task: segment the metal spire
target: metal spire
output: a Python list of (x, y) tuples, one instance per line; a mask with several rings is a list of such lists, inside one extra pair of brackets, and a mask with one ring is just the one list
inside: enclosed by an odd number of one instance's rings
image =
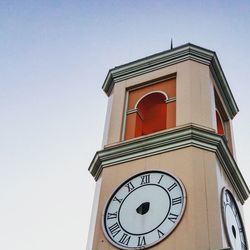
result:
[(173, 39), (171, 37), (171, 41), (170, 50), (174, 49), (173, 48)]

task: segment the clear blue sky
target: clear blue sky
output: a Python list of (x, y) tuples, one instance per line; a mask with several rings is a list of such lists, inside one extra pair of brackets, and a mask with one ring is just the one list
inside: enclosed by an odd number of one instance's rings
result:
[[(235, 118), (234, 127), (238, 162), (246, 181), (250, 184), (249, 164), (250, 160), (249, 147), (250, 102), (249, 93), (250, 76), (249, 72), (250, 62), (250, 1), (171, 1), (163, 0), (92, 1), (38, 0), (10, 1), (1, 0), (0, 5), (0, 203), (0, 249), (9, 250), (54, 250), (85, 249), (95, 183), (87, 169), (96, 150), (100, 149), (104, 124), (107, 98), (102, 91), (101, 87), (109, 68), (164, 50), (169, 49), (171, 36), (175, 46), (190, 42), (216, 51), (240, 109), (239, 115)], [(245, 204), (245, 213), (247, 228), (250, 233), (250, 200)]]

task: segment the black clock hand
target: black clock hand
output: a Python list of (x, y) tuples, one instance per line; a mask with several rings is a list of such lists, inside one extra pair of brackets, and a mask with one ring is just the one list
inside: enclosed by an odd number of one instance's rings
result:
[(136, 210), (137, 213), (142, 215), (146, 214), (149, 210), (150, 206), (150, 202), (145, 202), (141, 204)]

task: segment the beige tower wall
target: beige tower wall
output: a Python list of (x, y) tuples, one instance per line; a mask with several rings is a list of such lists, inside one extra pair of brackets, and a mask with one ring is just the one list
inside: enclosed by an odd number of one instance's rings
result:
[(209, 67), (205, 65), (191, 61), (186, 61), (178, 65), (177, 80), (177, 120), (177, 126), (192, 123), (198, 124), (202, 126), (215, 129), (216, 127), (213, 122), (214, 112), (213, 108), (214, 96), (213, 87), (212, 83), (210, 79), (209, 71)]

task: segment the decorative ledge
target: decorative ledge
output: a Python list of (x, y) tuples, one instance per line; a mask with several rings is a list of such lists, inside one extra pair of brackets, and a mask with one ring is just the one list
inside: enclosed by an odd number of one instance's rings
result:
[(155, 134), (127, 141), (122, 142), (118, 144), (107, 147), (102, 150), (97, 151), (88, 169), (96, 181), (99, 177), (103, 168), (146, 157), (191, 146), (213, 152), (216, 154), (224, 170), (237, 193), (242, 204), (248, 197), (250, 193), (249, 189), (235, 161), (228, 148), (224, 137), (214, 133), (214, 131), (209, 129), (198, 126), (198, 125), (191, 124), (186, 126), (180, 127)]
[(182, 62), (188, 60), (192, 60), (209, 66), (212, 74), (215, 80), (216, 84), (223, 99), (230, 115), (231, 119), (237, 114), (239, 110), (233, 96), (216, 54), (215, 52), (192, 44), (188, 43), (173, 49), (161, 52), (126, 64), (110, 69), (107, 75), (102, 87), (105, 93), (109, 96), (115, 84), (118, 82), (138, 76), (147, 73)]

